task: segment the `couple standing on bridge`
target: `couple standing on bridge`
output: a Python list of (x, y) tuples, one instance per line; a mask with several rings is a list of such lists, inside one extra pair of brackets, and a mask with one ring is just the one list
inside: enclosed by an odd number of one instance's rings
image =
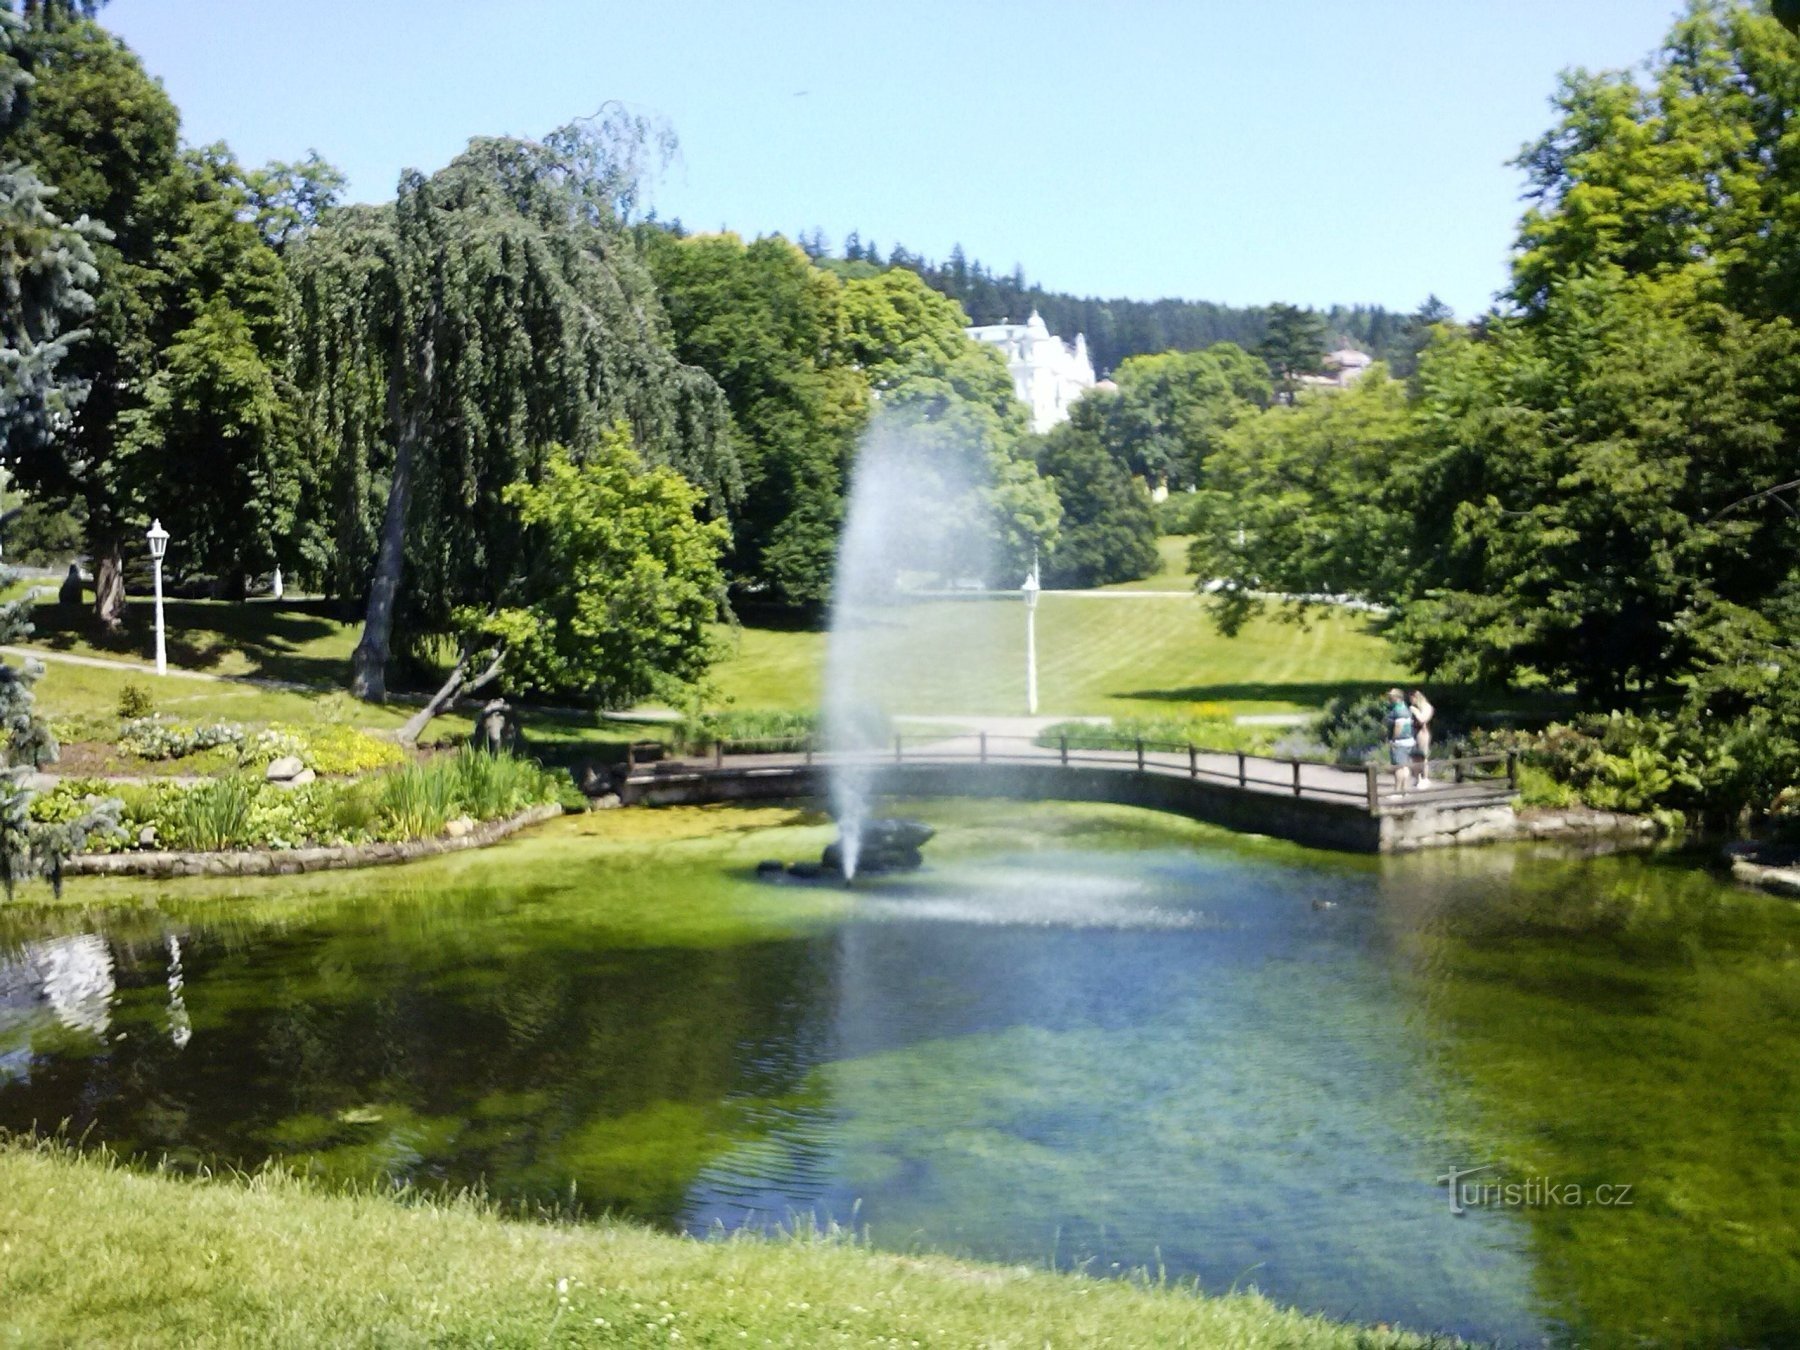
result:
[(1407, 697), (1397, 686), (1387, 692), (1388, 706), (1384, 716), (1391, 763), (1395, 768), (1399, 789), (1404, 792), (1412, 785), (1413, 766), (1416, 762), (1419, 786), (1429, 786), (1429, 753), (1431, 741), (1430, 727), (1435, 710), (1421, 690), (1415, 688)]

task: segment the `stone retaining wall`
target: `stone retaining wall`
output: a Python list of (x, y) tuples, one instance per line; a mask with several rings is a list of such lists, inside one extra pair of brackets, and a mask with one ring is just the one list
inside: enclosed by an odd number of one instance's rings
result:
[(152, 877), (284, 875), (402, 863), (438, 855), (488, 846), (524, 828), (560, 816), (562, 806), (549, 802), (529, 809), (515, 817), (479, 824), (466, 835), (335, 847), (209, 852), (140, 851), (106, 854), (82, 854), (67, 861), (64, 876), (139, 876)]
[(1510, 802), (1483, 806), (1446, 809), (1424, 806), (1382, 817), (1381, 852), (1404, 852), (1433, 847), (1540, 840), (1649, 842), (1657, 837), (1660, 828), (1650, 818), (1602, 811), (1584, 807), (1517, 810)]
[(1761, 845), (1744, 842), (1727, 846), (1724, 855), (1729, 864), (1732, 878), (1740, 883), (1758, 887), (1778, 895), (1800, 898), (1800, 865), (1777, 865), (1760, 856)]

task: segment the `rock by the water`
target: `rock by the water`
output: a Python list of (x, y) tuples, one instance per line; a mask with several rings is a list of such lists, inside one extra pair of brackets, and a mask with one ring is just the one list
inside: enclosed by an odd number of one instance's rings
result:
[(77, 565), (71, 562), (68, 572), (59, 588), (58, 595), (59, 604), (79, 606), (83, 603), (84, 583)]
[[(871, 852), (866, 841), (857, 861), (857, 873), (870, 875), (894, 871), (915, 870), (923, 865), (923, 854), (916, 848), (885, 847)], [(821, 857), (821, 865), (826, 871), (843, 872), (843, 850), (841, 840), (827, 846)]]
[(786, 865), (779, 860), (761, 860), (755, 868), (757, 876), (769, 876), (785, 874)]
[(886, 852), (918, 851), (935, 835), (935, 829), (923, 822), (900, 818), (876, 818), (865, 822), (862, 833), (862, 850), (865, 855)]
[(450, 838), (461, 838), (470, 835), (476, 829), (476, 822), (470, 816), (464, 815), (452, 819), (447, 822), (443, 833)]
[(796, 862), (788, 865), (787, 874), (796, 878), (810, 880), (820, 878), (824, 873), (824, 869), (819, 863), (803, 862)]
[[(935, 835), (933, 827), (917, 821), (897, 818), (875, 818), (864, 823), (856, 867), (858, 873), (872, 875), (886, 872), (914, 870), (923, 865), (921, 847)], [(841, 838), (825, 848), (821, 861), (825, 870), (842, 873), (844, 842)]]
[(154, 825), (146, 825), (139, 831), (138, 840), (138, 847), (144, 849), (154, 849), (157, 843), (157, 833)]

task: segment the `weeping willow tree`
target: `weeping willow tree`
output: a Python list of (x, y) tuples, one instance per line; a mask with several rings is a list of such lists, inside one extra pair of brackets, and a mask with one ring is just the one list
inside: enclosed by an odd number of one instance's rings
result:
[(711, 377), (678, 361), (652, 281), (623, 225), (642, 180), (645, 157), (667, 147), (643, 120), (618, 111), (536, 142), (482, 138), (435, 175), (407, 174), (392, 205), (336, 212), (291, 253), (296, 371), (312, 444), (307, 569), (334, 595), (367, 597), (364, 630), (353, 660), (352, 689), (360, 698), (383, 699), (390, 653), (419, 652), (454, 630), (456, 612), (500, 594), (528, 563), (502, 498), (509, 484), (539, 481), (554, 445), (595, 446), (615, 421), (628, 423), (644, 460), (676, 469), (704, 490), (709, 514), (724, 519), (740, 492), (727, 405)]

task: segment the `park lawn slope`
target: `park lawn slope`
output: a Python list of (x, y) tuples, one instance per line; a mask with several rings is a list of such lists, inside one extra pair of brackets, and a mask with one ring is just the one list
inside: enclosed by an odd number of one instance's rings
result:
[[(1335, 609), (1318, 612), (1305, 627), (1270, 615), (1252, 620), (1237, 637), (1223, 637), (1212, 623), (1213, 602), (1195, 595), (1087, 592), (1048, 594), (1040, 602), (1037, 623), (1040, 712), (1050, 716), (1179, 714), (1192, 702), (1222, 703), (1239, 712), (1314, 711), (1332, 696), (1385, 687), (1406, 680), (1407, 669), (1363, 613)], [(1018, 597), (973, 596), (905, 605), (866, 633), (869, 669), (884, 671), (889, 709), (912, 714), (979, 715), (1024, 713), (1024, 612)], [(721, 697), (739, 709), (818, 707), (827, 635), (818, 631), (744, 628), (731, 637), (732, 653), (713, 673)]]
[(470, 1202), (402, 1202), (376, 1194), (330, 1194), (285, 1177), (200, 1182), (133, 1172), (105, 1160), (22, 1144), (0, 1149), (0, 1343), (35, 1346), (725, 1345), (1116, 1346), (1396, 1346), (1422, 1343), (1406, 1336), (1359, 1330), (1276, 1308), (1253, 1294), (1203, 1299), (1181, 1290), (926, 1257), (887, 1255), (833, 1239), (696, 1241), (621, 1223), (573, 1224), (508, 1220)]

